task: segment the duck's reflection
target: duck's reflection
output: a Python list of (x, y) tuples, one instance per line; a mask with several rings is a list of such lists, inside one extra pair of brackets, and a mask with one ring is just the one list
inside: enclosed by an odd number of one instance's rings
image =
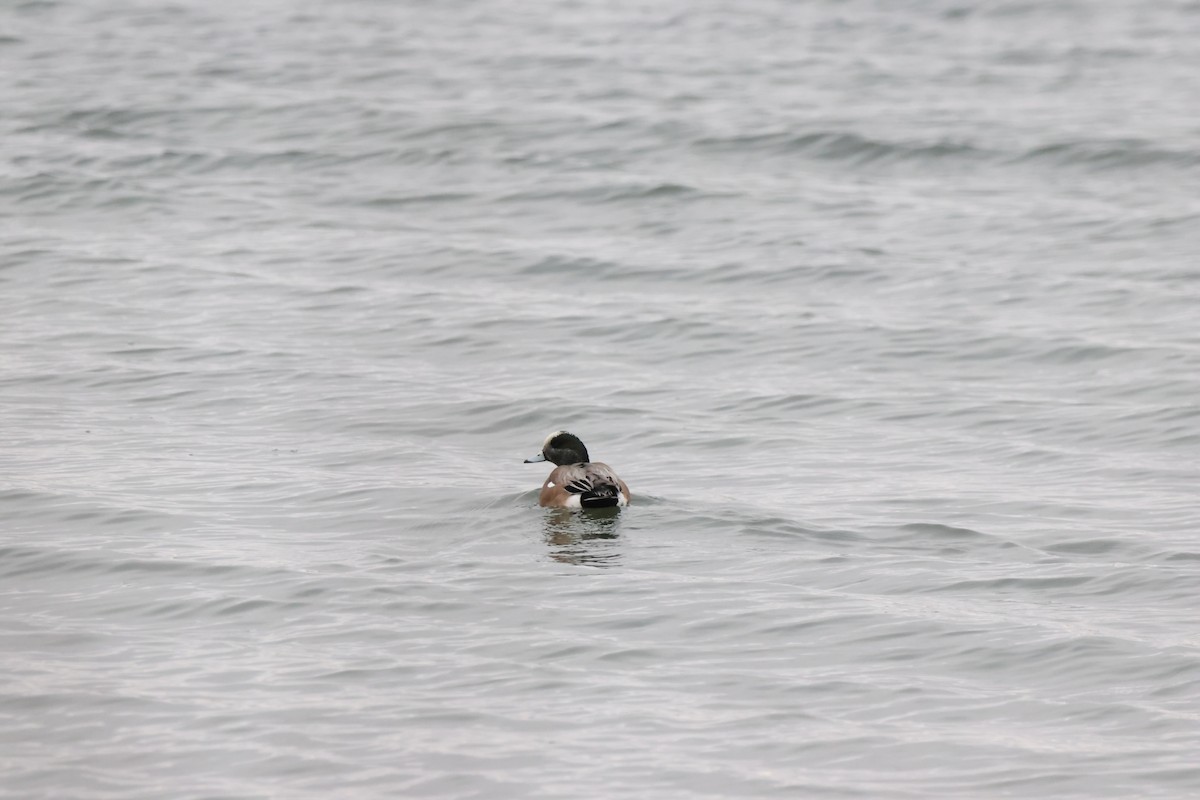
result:
[(545, 511), (544, 534), (551, 558), (562, 563), (600, 567), (616, 566), (620, 563), (619, 534), (620, 508), (606, 508), (593, 510), (573, 511), (562, 509), (549, 509)]

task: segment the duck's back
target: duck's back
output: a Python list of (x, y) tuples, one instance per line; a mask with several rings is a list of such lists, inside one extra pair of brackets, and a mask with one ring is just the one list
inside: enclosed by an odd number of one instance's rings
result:
[(628, 487), (609, 466), (601, 462), (588, 462), (558, 466), (548, 477), (539, 495), (539, 504), (543, 506), (573, 508), (602, 508), (628, 505), (630, 497)]

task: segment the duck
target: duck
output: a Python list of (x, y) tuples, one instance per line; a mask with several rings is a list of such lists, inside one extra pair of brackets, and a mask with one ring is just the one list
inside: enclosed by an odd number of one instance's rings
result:
[(630, 499), (630, 492), (625, 482), (605, 463), (591, 462), (586, 446), (575, 434), (560, 430), (546, 437), (538, 454), (523, 463), (551, 462), (556, 465), (543, 484), (539, 494), (539, 506), (551, 508), (590, 509), (628, 506)]

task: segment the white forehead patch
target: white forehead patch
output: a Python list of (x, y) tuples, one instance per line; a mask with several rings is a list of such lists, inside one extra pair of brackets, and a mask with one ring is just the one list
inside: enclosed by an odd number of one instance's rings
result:
[(543, 443), (542, 447), (543, 451), (549, 446), (551, 441), (560, 434), (565, 433), (565, 431), (560, 430), (554, 432), (547, 436)]

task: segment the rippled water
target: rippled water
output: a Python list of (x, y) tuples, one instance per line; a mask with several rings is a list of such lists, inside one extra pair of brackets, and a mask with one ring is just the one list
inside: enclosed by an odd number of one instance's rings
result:
[[(1200, 6), (1195, 2), (734, 2), (166, 3), (13, 2), (0, 8), (0, 423), (0, 793), (13, 798), (1187, 797), (1200, 795), (1200, 324)], [(520, 463), (555, 428), (570, 428), (630, 483), (635, 503), (615, 516), (561, 514), (535, 507), (545, 468)]]

